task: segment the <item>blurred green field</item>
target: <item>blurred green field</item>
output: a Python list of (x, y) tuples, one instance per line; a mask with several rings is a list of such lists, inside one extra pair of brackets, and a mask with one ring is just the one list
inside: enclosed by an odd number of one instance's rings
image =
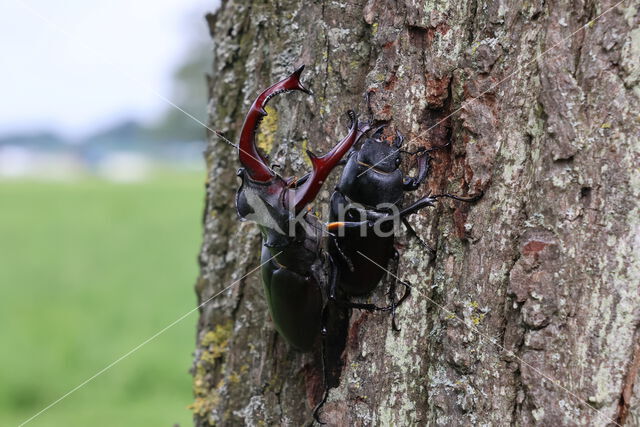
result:
[[(197, 273), (197, 254), (200, 241), (200, 220), (204, 195), (202, 174), (167, 175), (137, 184), (115, 184), (97, 180), (69, 183), (0, 181), (0, 426), (17, 425), (194, 307), (196, 303), (193, 287)], [(31, 422), (28, 426), (154, 426), (191, 425), (191, 413), (186, 407), (192, 400), (189, 370), (194, 343), (196, 312)]]

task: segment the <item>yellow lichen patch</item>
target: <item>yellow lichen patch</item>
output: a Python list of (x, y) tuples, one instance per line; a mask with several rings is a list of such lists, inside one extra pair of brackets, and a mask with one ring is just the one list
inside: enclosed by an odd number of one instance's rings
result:
[(607, 122), (608, 123), (603, 123), (600, 127), (603, 129), (610, 129), (612, 127), (611, 123)]
[(203, 417), (210, 413), (219, 403), (220, 397), (216, 390), (212, 390), (207, 396), (196, 397), (193, 403), (187, 406), (187, 408), (199, 416)]
[(216, 408), (220, 401), (219, 388), (209, 389), (205, 378), (207, 372), (200, 361), (196, 367), (196, 372), (194, 376), (193, 390), (194, 392), (195, 398), (193, 403), (187, 406), (187, 409), (191, 410), (194, 414), (204, 417), (210, 414)]
[[(477, 325), (484, 319), (485, 315), (485, 313), (481, 313), (477, 314), (472, 314), (471, 316), (471, 320), (473, 324), (473, 325)], [(474, 312), (475, 311), (479, 309), (479, 303), (475, 301), (470, 301), (469, 303), (468, 301), (468, 306), (472, 308)]]
[[(187, 409), (191, 410), (193, 413), (203, 417), (211, 415), (213, 410), (220, 404), (220, 391), (225, 384), (224, 380), (221, 380), (214, 388), (210, 389), (206, 387), (204, 379), (206, 371), (201, 364), (198, 364), (194, 381), (194, 392), (195, 398), (193, 403), (187, 406)], [(215, 420), (209, 418), (209, 424), (215, 424)]]
[(484, 319), (485, 315), (486, 314), (480, 314), (471, 317), (472, 323), (475, 325), (477, 325)]
[(305, 153), (305, 155), (303, 156), (302, 156), (305, 162), (308, 166), (312, 166), (311, 160), (310, 160), (309, 156), (306, 155), (307, 149), (308, 151), (308, 146), (309, 142), (306, 138), (302, 140), (302, 145), (301, 143), (303, 153)]
[(233, 371), (225, 378), (221, 379), (216, 388), (219, 390), (226, 385), (228, 386), (232, 384), (239, 384), (241, 380), (241, 376), (247, 373), (249, 368), (248, 365), (243, 365), (239, 372)]
[(200, 362), (196, 366), (196, 371), (194, 376), (193, 389), (194, 395), (198, 396), (202, 396), (207, 394), (208, 390), (207, 388), (207, 384), (205, 380), (206, 370)]
[[(196, 364), (193, 385), (193, 390), (195, 397), (194, 402), (187, 407), (196, 414), (202, 417), (211, 416), (213, 410), (219, 405), (220, 399), (220, 391), (225, 384), (225, 380), (220, 380), (216, 386), (211, 389), (210, 369), (218, 359), (221, 359), (228, 349), (228, 345), (232, 330), (232, 322), (228, 322), (216, 326), (212, 331), (208, 331), (203, 337), (200, 343), (202, 350), (200, 357)], [(210, 419), (210, 424), (214, 424), (216, 420)], [(224, 372), (224, 363), (221, 368)]]
[(235, 372), (231, 372), (229, 375), (228, 379), (229, 383), (236, 384), (240, 382), (240, 376), (239, 374)]
[(201, 355), (200, 360), (201, 362), (205, 362), (209, 364), (213, 364), (218, 357), (214, 357), (214, 355), (209, 351), (203, 351)]
[[(202, 339), (201, 346), (206, 349), (205, 353), (210, 353), (211, 361), (221, 357), (226, 351), (228, 347), (228, 341), (231, 335), (232, 325), (231, 321), (224, 324), (216, 326), (213, 331), (207, 332)], [(204, 361), (204, 353), (202, 359)]]
[(278, 114), (276, 109), (270, 106), (266, 106), (265, 110), (268, 114), (263, 119), (260, 126), (260, 131), (257, 137), (257, 146), (265, 153), (270, 153), (274, 145), (275, 138), (275, 134), (277, 130), (278, 118)]

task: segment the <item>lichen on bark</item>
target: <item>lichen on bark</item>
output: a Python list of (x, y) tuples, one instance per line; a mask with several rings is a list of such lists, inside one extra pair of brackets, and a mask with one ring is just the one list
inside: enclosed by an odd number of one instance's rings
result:
[[(322, 419), (332, 425), (603, 425), (612, 420), (640, 423), (639, 381), (631, 382), (640, 321), (640, 148), (638, 4), (628, 0), (603, 15), (615, 2), (415, 1), (223, 1), (220, 9), (209, 17), (215, 58), (209, 81), (211, 126), (235, 141), (246, 110), (258, 91), (288, 74), (295, 66), (306, 63), (305, 82), (316, 95), (288, 94), (272, 104), (278, 119), (264, 132), (263, 145), (272, 162), (282, 165), (284, 174), (301, 176), (308, 168), (303, 151), (324, 152), (346, 133), (345, 110), (354, 109), (401, 131), (413, 147), (451, 144), (450, 150), (437, 151), (428, 183), (410, 198), (443, 191), (469, 195), (484, 190), (483, 200), (471, 206), (449, 200), (410, 218), (420, 237), (438, 250), (434, 259), (412, 239), (401, 236), (401, 276), (416, 288), (397, 314), (402, 330), (394, 334), (385, 315), (353, 311), (340, 386), (331, 391)], [(201, 309), (194, 364), (195, 420), (197, 425), (283, 424), (300, 425), (311, 421), (311, 411), (322, 390), (317, 357), (291, 351), (271, 326), (258, 273), (243, 277), (258, 265), (260, 239), (254, 224), (237, 222), (234, 204), (238, 163), (235, 150), (211, 135), (206, 155), (208, 172), (200, 278), (195, 289), (202, 302), (234, 281), (240, 281)], [(224, 351), (213, 352), (212, 337), (222, 330), (229, 331)], [(314, 206), (325, 206), (333, 183), (328, 183)]]

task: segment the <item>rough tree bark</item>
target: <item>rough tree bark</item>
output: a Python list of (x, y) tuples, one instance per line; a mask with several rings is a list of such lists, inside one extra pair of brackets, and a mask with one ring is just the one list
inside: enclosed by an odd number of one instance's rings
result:
[[(595, 425), (640, 423), (640, 380), (634, 383), (640, 364), (640, 195), (639, 90), (640, 33), (637, 1), (628, 0), (589, 24), (616, 2), (574, 1), (331, 1), (223, 1), (221, 8), (208, 18), (214, 43), (215, 60), (210, 79), (210, 125), (236, 141), (243, 117), (256, 94), (303, 63), (308, 65), (302, 80), (316, 95), (292, 94), (277, 98), (261, 127), (260, 146), (291, 175), (307, 171), (304, 149), (324, 152), (346, 133), (345, 110), (355, 109), (367, 117), (364, 92), (371, 91), (370, 110), (376, 120), (387, 120), (415, 146), (430, 147), (452, 141), (451, 149), (436, 152), (431, 177), (414, 198), (434, 191), (469, 195), (483, 189), (485, 198), (472, 206), (446, 200), (410, 219), (421, 237), (438, 249), (435, 259), (408, 237), (401, 237), (401, 276), (417, 288), (397, 313), (402, 332), (392, 332), (388, 315), (352, 312), (341, 385), (332, 390), (322, 417), (330, 425)], [(241, 278), (258, 265), (260, 239), (255, 224), (237, 222), (234, 204), (238, 163), (235, 150), (212, 136), (206, 154), (208, 174), (200, 277), (196, 289), (201, 302), (235, 280), (241, 280), (201, 309), (194, 365), (195, 417), (196, 425), (300, 425), (311, 422), (311, 410), (322, 392), (316, 358), (290, 350), (271, 326), (258, 272)], [(314, 207), (326, 205), (333, 183), (328, 183)]]

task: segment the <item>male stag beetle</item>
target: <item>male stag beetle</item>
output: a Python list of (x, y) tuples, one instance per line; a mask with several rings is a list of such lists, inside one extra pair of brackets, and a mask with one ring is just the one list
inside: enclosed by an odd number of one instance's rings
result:
[[(481, 195), (470, 198), (463, 198), (448, 194), (425, 196), (407, 207), (402, 207), (404, 193), (416, 190), (427, 177), (429, 171), (430, 151), (440, 149), (449, 144), (429, 149), (422, 148), (412, 153), (401, 149), (404, 138), (398, 131), (392, 145), (381, 138), (385, 126), (380, 126), (371, 137), (366, 139), (360, 148), (351, 152), (330, 203), (330, 222), (327, 228), (334, 233), (329, 246), (330, 258), (333, 264), (328, 298), (335, 300), (338, 287), (347, 296), (359, 296), (371, 293), (383, 278), (391, 260), (397, 265), (400, 256), (394, 245), (397, 222), (401, 220), (411, 235), (418, 237), (407, 220), (408, 216), (427, 206), (432, 206), (438, 198), (447, 197), (466, 202), (477, 201)], [(390, 286), (389, 292), (390, 304), (384, 308), (372, 304), (344, 303), (349, 307), (374, 311), (379, 310), (392, 311), (392, 327), (398, 331), (395, 319), (395, 309), (409, 296), (411, 285), (389, 274)], [(414, 177), (404, 177), (400, 167), (402, 153), (418, 155), (418, 174)], [(396, 287), (398, 282), (406, 288), (401, 298), (396, 302)]]
[(314, 215), (308, 214), (305, 208), (317, 195), (328, 175), (364, 132), (368, 131), (368, 125), (359, 125), (354, 113), (350, 111), (351, 124), (348, 134), (324, 156), (318, 157), (307, 151), (312, 164), (312, 172), (301, 179), (283, 178), (270, 169), (264, 157), (258, 152), (255, 142), (256, 131), (261, 120), (266, 115), (265, 106), (272, 96), (289, 91), (300, 91), (310, 93), (299, 81), (304, 65), (288, 77), (265, 90), (254, 101), (246, 117), (241, 133), (239, 147), (239, 160), (243, 167), (237, 172), (242, 181), (236, 197), (237, 213), (242, 220), (253, 220), (258, 224), (263, 240), (261, 259), (263, 265), (261, 269), (265, 292), (271, 316), (277, 331), (294, 347), (303, 351), (311, 351), (321, 332), (326, 295), (323, 285), (326, 281), (321, 258), (322, 224)]

